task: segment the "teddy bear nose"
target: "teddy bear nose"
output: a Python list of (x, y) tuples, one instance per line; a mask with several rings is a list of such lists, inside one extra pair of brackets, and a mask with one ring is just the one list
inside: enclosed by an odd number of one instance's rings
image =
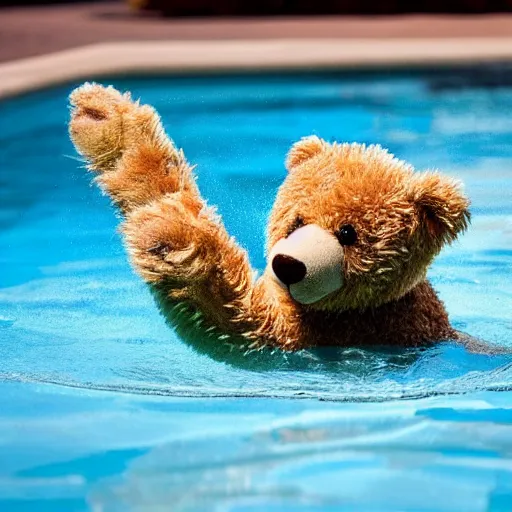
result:
[(275, 274), (281, 282), (288, 286), (299, 282), (303, 280), (307, 272), (305, 264), (298, 260), (290, 256), (282, 254), (277, 254), (272, 261), (272, 268)]

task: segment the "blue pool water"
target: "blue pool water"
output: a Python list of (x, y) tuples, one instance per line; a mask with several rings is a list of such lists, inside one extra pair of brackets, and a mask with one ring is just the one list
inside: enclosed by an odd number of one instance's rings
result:
[[(158, 314), (149, 293), (128, 265), (116, 228), (118, 219), (77, 160), (66, 133), (68, 85), (0, 103), (0, 510), (189, 511), (512, 511), (512, 355), (471, 354), (453, 343), (425, 350), (339, 350), (239, 357), (199, 344), (191, 347), (178, 339)], [(159, 78), (106, 80), (154, 105), (162, 115), (168, 132), (198, 167), (199, 185), (211, 204), (217, 204), (230, 232), (248, 249), (255, 268), (264, 268), (264, 228), (276, 189), (285, 175), (283, 160), (290, 143), (313, 132), (328, 140), (380, 143), (421, 169), (435, 167), (462, 179), (473, 202), (471, 231), (439, 257), (429, 274), (456, 327), (495, 345), (512, 348), (512, 85), (480, 80), (488, 72), (446, 72)]]

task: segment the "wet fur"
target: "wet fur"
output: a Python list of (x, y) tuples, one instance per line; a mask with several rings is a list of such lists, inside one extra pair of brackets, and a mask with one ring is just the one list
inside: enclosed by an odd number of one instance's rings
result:
[(164, 132), (159, 117), (151, 107), (140, 105), (114, 89), (86, 83), (70, 96), (72, 109), (70, 135), (77, 149), (85, 158), (99, 185), (111, 198), (124, 217), (121, 229), (129, 256), (136, 271), (150, 286), (164, 317), (185, 336), (192, 330), (210, 338), (213, 343), (230, 343), (250, 349), (268, 346), (292, 350), (321, 345), (343, 346), (381, 344), (416, 346), (459, 336), (450, 325), (444, 306), (426, 279), (426, 269), (444, 245), (453, 241), (469, 222), (468, 201), (454, 181), (435, 173), (418, 173), (377, 146), (330, 144), (316, 137), (305, 138), (292, 147), (287, 160), (288, 176), (280, 190), (269, 221), (268, 248), (287, 235), (299, 217), (303, 223), (314, 223), (333, 233), (342, 224), (350, 223), (357, 227), (358, 242), (345, 250), (343, 274), (345, 285), (341, 290), (310, 306), (298, 305), (275, 281), (268, 270), (256, 281), (246, 253), (229, 235), (214, 210), (207, 206), (196, 185), (192, 168)]

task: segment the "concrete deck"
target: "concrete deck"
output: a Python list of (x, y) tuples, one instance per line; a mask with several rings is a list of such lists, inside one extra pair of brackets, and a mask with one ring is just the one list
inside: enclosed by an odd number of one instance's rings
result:
[(226, 19), (168, 19), (151, 16), (136, 17), (122, 2), (6, 8), (0, 11), (0, 98), (63, 82), (119, 73), (155, 72), (228, 71), (273, 69), (349, 68), (402, 66), (445, 65), (505, 61), (512, 61), (512, 15), (460, 16), (430, 16), (422, 15), (374, 17), (337, 17)]
[(480, 15), (403, 15), (374, 17), (370, 16), (346, 16), (275, 18), (163, 18), (151, 14), (139, 15), (132, 14), (124, 1), (108, 2), (0, 8), (0, 61), (5, 61), (44, 54), (80, 46), (106, 42), (156, 40), (186, 40), (299, 39), (382, 39), (483, 38), (512, 37), (512, 14)]
[(86, 80), (108, 75), (138, 73), (177, 73), (196, 72), (253, 71), (275, 69), (334, 69), (437, 65), (457, 65), (471, 63), (488, 63), (512, 60), (512, 38), (465, 38), (457, 39), (353, 39), (344, 41), (337, 39), (301, 39), (218, 41), (171, 41), (103, 43), (0, 64), (0, 98), (56, 84), (79, 79)]

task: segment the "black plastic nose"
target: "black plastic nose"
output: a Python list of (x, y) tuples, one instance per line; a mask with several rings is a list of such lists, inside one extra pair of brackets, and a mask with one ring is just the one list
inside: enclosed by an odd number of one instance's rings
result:
[(299, 282), (303, 280), (307, 271), (305, 264), (293, 257), (281, 254), (277, 254), (272, 261), (272, 268), (275, 274), (281, 282), (288, 286)]

